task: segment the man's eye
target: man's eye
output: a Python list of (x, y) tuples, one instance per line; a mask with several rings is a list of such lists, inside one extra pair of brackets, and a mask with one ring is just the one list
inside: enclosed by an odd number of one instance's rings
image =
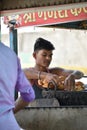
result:
[(42, 55), (45, 57), (47, 55)]

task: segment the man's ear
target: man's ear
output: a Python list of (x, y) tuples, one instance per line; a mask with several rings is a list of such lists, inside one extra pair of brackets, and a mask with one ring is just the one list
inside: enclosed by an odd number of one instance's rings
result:
[(33, 52), (33, 56), (36, 60), (36, 54), (37, 53)]

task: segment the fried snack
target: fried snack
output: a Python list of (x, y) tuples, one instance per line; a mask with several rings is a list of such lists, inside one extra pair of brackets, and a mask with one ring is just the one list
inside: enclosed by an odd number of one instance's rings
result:
[(76, 82), (75, 83), (75, 91), (81, 91), (85, 89), (84, 84), (80, 81)]
[[(83, 82), (79, 81), (77, 82), (75, 82), (75, 87), (74, 91), (81, 91), (85, 89), (84, 84)], [(65, 77), (63, 76), (59, 76), (59, 81), (57, 87), (59, 90), (64, 90), (64, 83)], [(48, 88), (48, 82), (45, 80), (38, 80), (38, 85), (44, 88)], [(49, 87), (51, 88), (53, 88), (56, 87), (52, 84), (51, 83)]]
[[(50, 85), (46, 80), (38, 80), (38, 85), (44, 88), (49, 88), (47, 87), (54, 89), (53, 88), (55, 87), (50, 81)], [(48, 85), (49, 85), (50, 86), (48, 86)]]
[[(83, 82), (79, 81), (77, 82), (75, 82), (75, 87), (74, 91), (81, 91), (85, 89), (84, 84)], [(64, 83), (65, 77), (64, 76), (60, 76), (59, 79), (60, 79), (58, 87), (58, 89), (63, 90), (64, 90)]]
[(44, 80), (38, 80), (38, 85), (45, 88), (48, 88), (48, 83)]
[(59, 76), (58, 89), (63, 90), (64, 90), (64, 83), (65, 77), (63, 76)]
[[(59, 76), (59, 81), (57, 87), (58, 89), (63, 90), (64, 90), (64, 83), (65, 77), (63, 76)], [(44, 87), (44, 88), (48, 88), (48, 83), (46, 80), (38, 80), (38, 85)], [(54, 85), (50, 83), (50, 87), (49, 85), (50, 88), (54, 88), (55, 86)]]

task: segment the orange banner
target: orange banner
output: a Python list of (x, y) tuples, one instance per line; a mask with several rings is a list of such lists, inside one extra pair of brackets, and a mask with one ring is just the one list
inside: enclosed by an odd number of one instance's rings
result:
[(57, 24), (71, 22), (76, 21), (87, 20), (87, 7), (82, 7), (84, 8), (77, 8), (65, 10), (56, 10), (48, 11), (50, 10), (46, 11), (30, 12), (29, 13), (21, 14), (10, 16), (5, 16), (4, 19), (4, 23), (7, 24), (8, 24), (9, 21), (14, 20), (16, 21), (16, 23), (15, 27), (19, 28), (17, 27), (30, 26), (39, 26), (46, 25)]

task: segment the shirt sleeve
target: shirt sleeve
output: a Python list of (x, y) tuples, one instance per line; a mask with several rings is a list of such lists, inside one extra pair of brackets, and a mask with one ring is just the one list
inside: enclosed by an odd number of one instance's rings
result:
[(27, 79), (22, 69), (21, 68), (20, 60), (18, 58), (17, 62), (18, 66), (18, 73), (16, 85), (16, 91), (19, 91), (22, 97), (25, 101), (29, 101), (29, 102), (35, 99), (35, 94), (33, 88), (30, 83)]

